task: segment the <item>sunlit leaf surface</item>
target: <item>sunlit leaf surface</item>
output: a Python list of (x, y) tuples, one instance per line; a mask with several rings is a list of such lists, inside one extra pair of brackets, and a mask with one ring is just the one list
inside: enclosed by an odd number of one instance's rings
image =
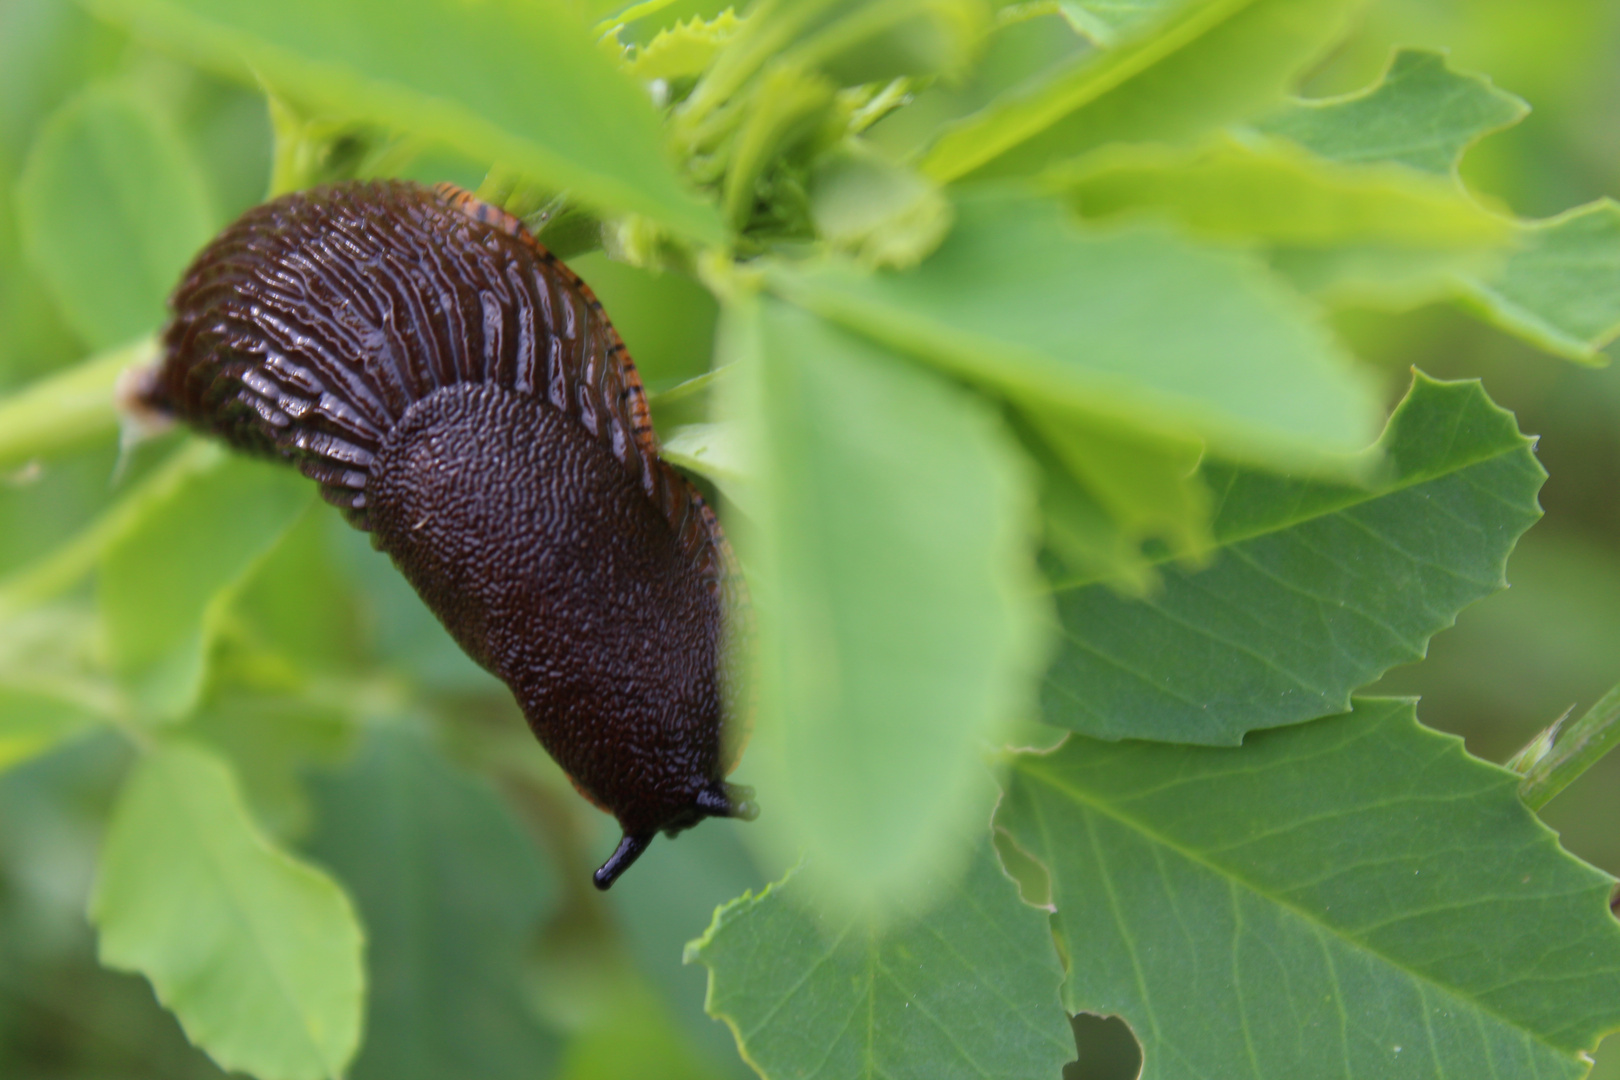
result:
[(441, 142), (483, 162), (500, 162), (571, 192), (590, 205), (645, 213), (694, 236), (718, 238), (718, 222), (712, 211), (684, 191), (665, 157), (653, 110), (634, 83), (616, 70), (605, 52), (592, 46), (585, 24), (563, 4), (505, 1), (463, 6), (432, 0), (330, 4), (308, 0), (266, 5), (250, 0), (96, 0), (95, 11), (175, 48), (205, 67), (260, 79), (284, 97), (342, 118), (364, 120)]
[(1314, 483), (1211, 462), (1204, 474), (1215, 501), (1212, 562), (1204, 569), (1162, 565), (1162, 588), (1137, 599), (1099, 582), (1058, 589), (1062, 645), (1042, 693), (1046, 722), (1105, 738), (1142, 738), (1233, 745), (1254, 729), (1294, 723), (1346, 710), (1352, 692), (1395, 665), (1422, 657), (1428, 638), (1451, 623), (1461, 608), (1505, 586), (1504, 566), (1515, 541), (1541, 514), (1535, 498), (1545, 476), (1510, 414), (1493, 405), (1476, 383), (1439, 383), (1420, 375), (1381, 441), (1389, 471), (1370, 488)]
[(1466, 756), (1459, 740), (1418, 727), (1409, 701), (1367, 700), (1350, 715), (1254, 736), (1239, 750), (1072, 739), (1050, 755), (1020, 755), (997, 823), (1048, 870), (1057, 931), (1070, 959), (1064, 997), (1070, 1010), (1123, 1015), (1145, 1047), (1144, 1080), (1200, 1074), (1265, 1080), (1458, 1077), (1575, 1078), (1587, 1075), (1582, 1054), (1620, 1024), (1620, 927), (1607, 909), (1613, 879), (1566, 855), (1516, 796), (1517, 776)]
[(1308, 308), (1243, 256), (1193, 246), (1160, 229), (1081, 231), (1054, 204), (1017, 198), (977, 197), (959, 201), (957, 225), (937, 252), (913, 270), (869, 275), (846, 261), (770, 269), (768, 279), (782, 294), (850, 328), (1012, 397), (1026, 408), (1055, 415), (1103, 417), (1155, 431), (1178, 430), (1205, 439), (1214, 450), (1299, 465), (1364, 449), (1373, 439), (1380, 409), (1368, 385)]
[(1470, 298), (1494, 323), (1555, 354), (1584, 362), (1604, 363), (1600, 350), (1620, 337), (1620, 203), (1605, 199), (1544, 222), (1529, 223), (1520, 228), (1520, 246), (1497, 274), (1465, 281)]
[(1194, 0), (1163, 23), (1100, 56), (1080, 56), (1032, 78), (947, 129), (922, 159), (923, 171), (941, 180), (1029, 174), (1111, 142), (1180, 141), (1257, 114), (1280, 102), (1294, 80), (1338, 35), (1358, 0)]
[(688, 947), (688, 959), (710, 969), (709, 1012), (731, 1026), (741, 1052), (767, 1080), (933, 1080), (945, 1077), (973, 1077), (991, 1080), (1056, 1079), (1075, 1052), (1068, 1021), (1054, 991), (1062, 975), (1043, 913), (1022, 903), (1012, 882), (1004, 875), (986, 840), (972, 856), (966, 875), (952, 886), (937, 883), (930, 907), (880, 931), (858, 921), (821, 917), (801, 905), (810, 899), (795, 875), (755, 896), (748, 894), (721, 909), (707, 933)]
[(218, 225), (210, 193), (193, 155), (160, 111), (117, 83), (90, 89), (56, 112), (35, 144), (17, 191), (27, 250), (73, 328), (93, 348), (104, 349), (126, 344), (157, 329), (164, 317), (164, 303), (184, 267)]
[(327, 876), (272, 845), (249, 817), (226, 762), (195, 746), (175, 742), (148, 754), (128, 779), (110, 822), (91, 910), (103, 964), (147, 976), (161, 1001), (178, 1017), (188, 1036), (224, 1068), (271, 1080), (338, 1080), (359, 1044), (363, 1001), (362, 933), (349, 899)]
[(750, 370), (751, 398), (737, 409), (757, 461), (759, 514), (743, 534), (742, 553), (759, 572), (759, 731), (749, 755), (770, 793), (758, 824), (808, 847), (824, 863), (815, 876), (846, 900), (863, 906), (890, 907), (918, 888), (923, 874), (955, 850), (958, 832), (976, 827), (989, 806), (979, 797), (982, 742), (1030, 706), (1027, 681), (1045, 659), (1034, 574), (1032, 501), (1012, 443), (994, 411), (932, 373), (776, 300), (736, 312), (729, 331)]
[(1466, 150), (1484, 136), (1519, 122), (1530, 111), (1524, 101), (1495, 87), (1487, 77), (1453, 71), (1443, 53), (1404, 48), (1396, 52), (1380, 82), (1367, 89), (1344, 97), (1297, 101), (1257, 123), (1259, 130), (1299, 143), (1317, 155), (1341, 163), (1396, 163), (1434, 174), (1453, 177)]
[(1390, 164), (1346, 165), (1313, 156), (1286, 142), (1249, 135), (1241, 139), (1226, 137), (1190, 153), (1155, 147), (1127, 147), (1091, 155), (1067, 169), (1060, 167), (1049, 174), (1049, 181), (1069, 195), (1085, 218), (1098, 220), (1127, 215), (1168, 215), (1202, 236), (1299, 246), (1322, 246), (1377, 242), (1396, 245), (1402, 250), (1494, 248), (1511, 240), (1511, 223), (1485, 209), (1451, 181)]

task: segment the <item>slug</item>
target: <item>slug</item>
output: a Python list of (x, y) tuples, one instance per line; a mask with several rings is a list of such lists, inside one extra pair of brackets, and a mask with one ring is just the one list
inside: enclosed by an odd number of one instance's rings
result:
[(747, 624), (748, 598), (721, 526), (698, 490), (660, 458), (643, 387), (624, 345), (591, 290), (513, 217), (450, 185), (370, 182), (333, 185), (285, 196), (250, 210), (199, 253), (173, 295), (162, 360), (138, 382), (137, 402), (251, 452), (291, 462), (390, 558), (467, 654), (509, 686), (534, 734), (586, 798), (617, 817), (624, 838), (593, 878), (605, 890), (639, 857), (659, 830), (671, 836), (711, 816), (754, 818), (753, 791), (726, 782), (745, 734), (727, 724), (724, 707), (735, 661), (726, 626)]

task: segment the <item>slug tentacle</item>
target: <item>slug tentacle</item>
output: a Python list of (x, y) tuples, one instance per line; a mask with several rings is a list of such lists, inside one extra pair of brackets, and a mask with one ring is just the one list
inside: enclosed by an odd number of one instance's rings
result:
[(723, 732), (724, 697), (736, 661), (728, 641), (747, 636), (747, 596), (719, 522), (696, 488), (660, 459), (643, 387), (627, 351), (593, 292), (510, 216), (447, 184), (433, 189), (393, 181), (334, 185), (281, 198), (247, 212), (199, 255), (176, 290), (162, 367), (143, 384), (142, 405), (177, 416), (252, 453), (284, 458), (310, 477), (356, 527), (369, 531), (469, 655), (509, 685), (537, 736), (590, 799), (619, 817), (626, 838), (594, 879), (605, 889), (661, 830), (673, 834), (709, 816), (753, 817), (752, 793), (723, 782), (741, 749), (746, 716)]

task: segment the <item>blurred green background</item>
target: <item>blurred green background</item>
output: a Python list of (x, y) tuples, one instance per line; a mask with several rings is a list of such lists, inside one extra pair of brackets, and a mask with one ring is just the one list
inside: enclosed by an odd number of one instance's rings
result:
[[(241, 599), (245, 631), (226, 634), (225, 657), (258, 692), (258, 723), (289, 724), (272, 706), (279, 677), (265, 657), (299, 660), (347, 694), (374, 694), (373, 711), (425, 716), (459, 760), (490, 777), (552, 865), (558, 896), (530, 951), (531, 1004), (551, 1030), (573, 1034), (558, 1052), (558, 1076), (747, 1076), (725, 1029), (701, 1016), (702, 972), (679, 965), (681, 943), (703, 929), (714, 905), (768, 880), (721, 821), (682, 839), (679, 858), (661, 843), (637, 870), (647, 888), (607, 899), (580, 887), (592, 856), (611, 845), (609, 822), (585, 809), (530, 742), (505, 692), (462, 658), (363, 538), (317, 507)], [(1620, 677), (1620, 369), (1589, 370), (1541, 355), (1444, 305), (1403, 313), (1356, 311), (1338, 316), (1340, 330), (1397, 396), (1412, 365), (1444, 378), (1474, 376), (1534, 434), (1551, 477), (1541, 497), (1547, 516), (1525, 539), (1508, 568), (1513, 588), (1474, 607), (1433, 644), (1428, 661), (1393, 672), (1378, 689), (1422, 696), (1425, 722), (1464, 735), (1474, 753), (1500, 762), (1568, 708), (1584, 709)], [(83, 910), (102, 819), (128, 751), (109, 735), (0, 774), (0, 1078), (212, 1077), (220, 1074), (188, 1044), (142, 980), (100, 970)], [(109, 90), (162, 116), (198, 161), (216, 226), (263, 198), (270, 165), (270, 122), (257, 89), (220, 82), (127, 39), (65, 0), (0, 0), (0, 394), (82, 359), (93, 350), (32, 263), (16, 195), (31, 148), (55, 111), (90, 86)], [(1456, 68), (1485, 73), (1535, 107), (1527, 122), (1480, 145), (1464, 164), (1468, 182), (1527, 216), (1545, 216), (1620, 190), (1620, 3), (1604, 0), (1382, 0), (1304, 89), (1310, 95), (1344, 92), (1375, 80), (1394, 44), (1450, 48)], [(113, 443), (0, 475), (0, 576), (47, 552), (80, 529), (174, 446), (172, 439), (147, 446), (120, 470)], [(714, 319), (713, 301), (691, 282), (631, 271), (596, 254), (576, 264), (606, 302), (653, 390), (706, 368)], [(1601, 765), (1544, 811), (1574, 853), (1620, 874), (1620, 757)], [(296, 843), (306, 839), (308, 809), (272, 763), (245, 779), (259, 815)], [(301, 768), (334, 768), (346, 758), (354, 732), (302, 716)], [(476, 164), (426, 156), (409, 165), (410, 176), (478, 185)], [(1595, 1076), (1620, 1080), (1620, 1039), (1610, 1039)], [(216, 738), (252, 742), (254, 725), (239, 723)]]

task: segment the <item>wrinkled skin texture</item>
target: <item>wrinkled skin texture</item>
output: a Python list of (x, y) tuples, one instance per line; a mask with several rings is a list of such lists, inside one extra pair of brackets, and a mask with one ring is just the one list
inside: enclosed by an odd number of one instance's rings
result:
[(746, 596), (718, 522), (697, 491), (660, 459), (635, 367), (591, 291), (508, 216), (453, 188), (375, 183), (339, 185), (287, 196), (248, 212), (199, 255), (176, 291), (165, 359), (140, 390), (140, 405), (176, 416), (247, 451), (285, 459), (321, 484), (322, 494), (385, 550), (465, 651), (510, 687), (536, 735), (589, 799), (618, 817), (625, 838), (594, 880), (606, 889), (661, 830), (671, 835), (709, 816), (754, 816), (748, 791), (724, 783), (740, 740), (724, 723), (725, 619), (746, 616)]
[(679, 820), (713, 778), (719, 761), (720, 699), (714, 675), (718, 604), (678, 547), (668, 524), (613, 459), (558, 411), (493, 386), (462, 384), (435, 392), (412, 406), (390, 434), (372, 468), (371, 521), (375, 538), (467, 652), (511, 687), (538, 738), (582, 788), (615, 813), (628, 833), (649, 833)]

